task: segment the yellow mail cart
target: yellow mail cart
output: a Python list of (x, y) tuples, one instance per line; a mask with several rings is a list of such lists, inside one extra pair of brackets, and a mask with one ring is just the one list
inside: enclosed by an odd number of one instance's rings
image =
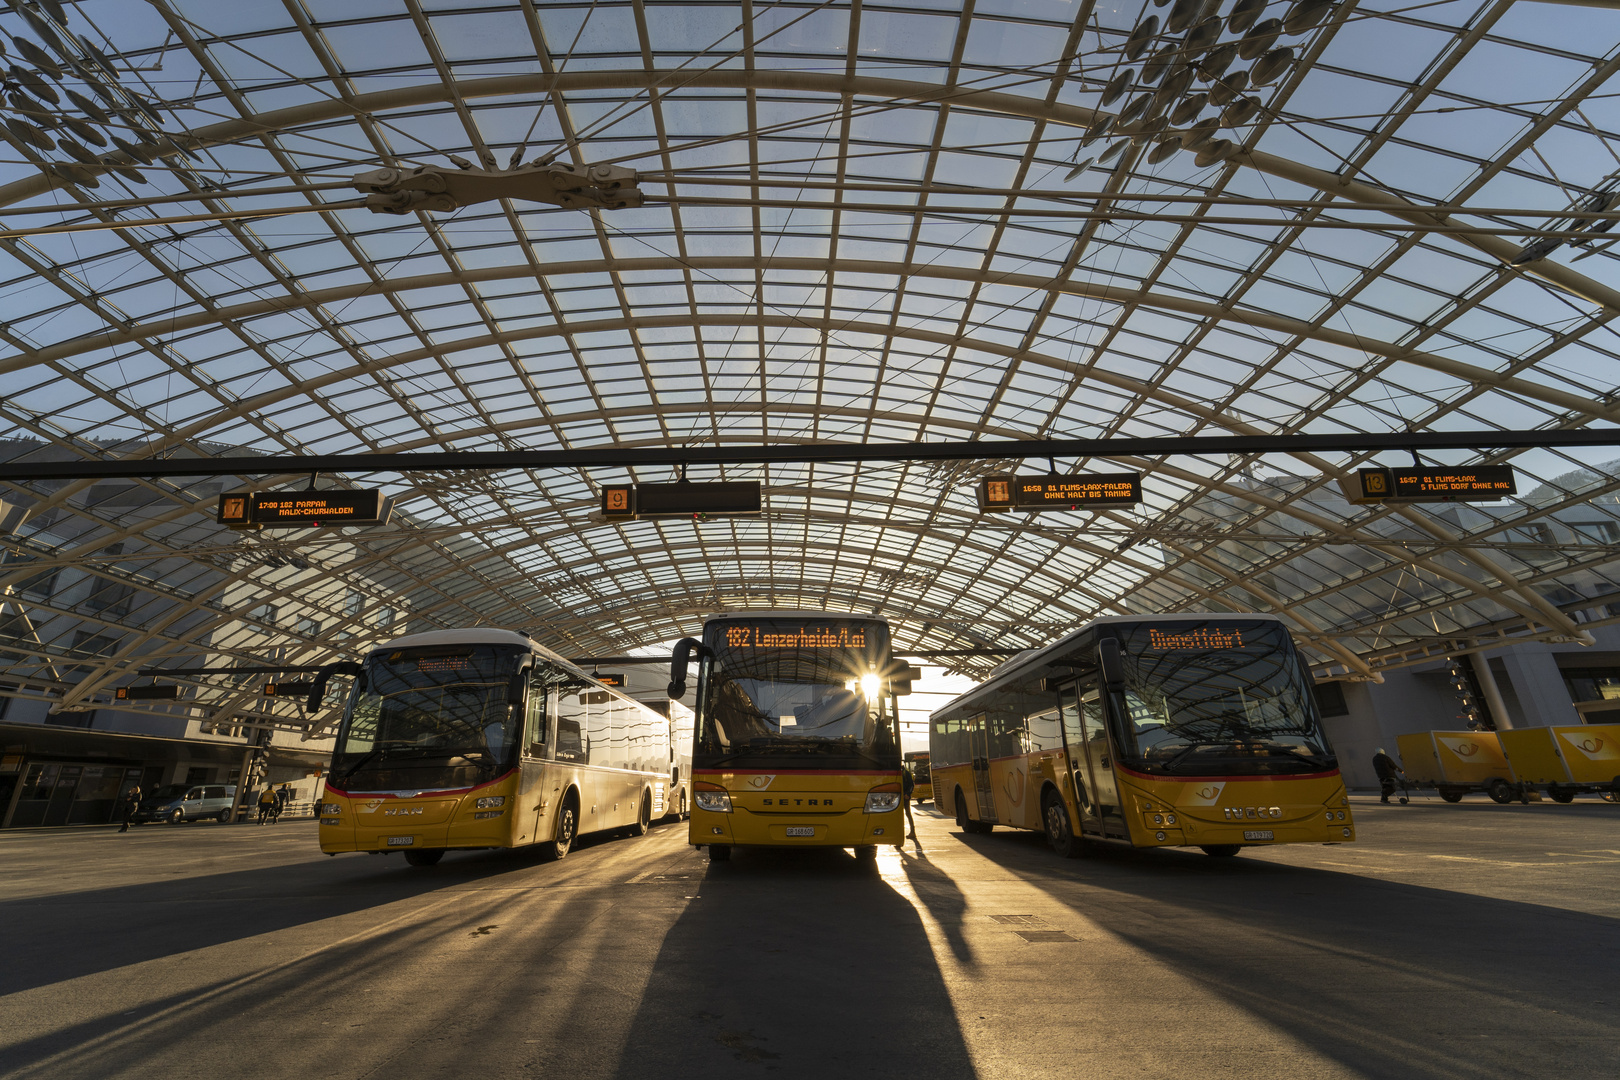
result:
[(1507, 803), (1521, 796), (1496, 731), (1432, 731), (1397, 736), (1397, 747), (1409, 783), (1419, 786), (1433, 786), (1444, 801), (1456, 803), (1469, 792), (1482, 792), (1498, 803)]
[(1581, 725), (1577, 726), (1520, 728), (1497, 733), (1514, 782), (1523, 790), (1544, 789), (1555, 802), (1568, 803), (1580, 792), (1598, 792), (1611, 801), (1620, 800), (1620, 725)]

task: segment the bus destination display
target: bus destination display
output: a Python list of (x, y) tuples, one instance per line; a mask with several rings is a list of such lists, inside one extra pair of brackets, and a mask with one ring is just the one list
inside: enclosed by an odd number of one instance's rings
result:
[(1147, 651), (1207, 651), (1243, 648), (1242, 630), (1235, 628), (1199, 627), (1186, 630), (1169, 630), (1148, 628)]
[(1060, 510), (1075, 510), (1101, 506), (1133, 505), (1142, 502), (1141, 473), (1127, 472), (1112, 474), (1083, 474), (1064, 476), (991, 476), (980, 482), (978, 489), (978, 502), (982, 512)]
[(342, 526), (380, 525), (387, 522), (391, 509), (380, 489), (348, 489), (325, 491), (271, 492), (237, 492), (221, 494), (215, 520), (220, 524), (235, 528), (308, 528)]
[(791, 630), (782, 625), (764, 624), (744, 624), (724, 626), (724, 647), (734, 650), (759, 649), (865, 649), (867, 645), (867, 628), (860, 626), (801, 625)]
[(1392, 502), (1497, 501), (1517, 494), (1515, 471), (1511, 465), (1492, 466), (1371, 468), (1358, 470), (1352, 502), (1360, 504)]

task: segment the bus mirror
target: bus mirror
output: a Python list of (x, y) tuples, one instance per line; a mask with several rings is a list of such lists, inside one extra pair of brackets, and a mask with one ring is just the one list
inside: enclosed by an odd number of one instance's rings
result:
[(1125, 687), (1125, 671), (1118, 640), (1114, 638), (1102, 638), (1098, 644), (1098, 659), (1106, 689), (1112, 692), (1122, 691)]
[(528, 679), (526, 669), (514, 675), (509, 679), (506, 692), (506, 703), (511, 706), (522, 706), (525, 701), (525, 693)]
[(312, 712), (321, 709), (328, 681), (335, 675), (358, 675), (361, 671), (361, 664), (351, 661), (339, 661), (322, 667), (313, 684), (305, 707)]
[(686, 692), (686, 681), (688, 668), (692, 654), (696, 651), (699, 656), (707, 655), (711, 657), (713, 652), (696, 639), (688, 637), (677, 642), (672, 652), (671, 679), (667, 687), (667, 693), (672, 700), (681, 698)]
[(907, 666), (898, 670), (891, 676), (890, 681), (891, 692), (896, 696), (906, 696), (913, 693), (913, 682), (923, 677), (922, 669), (914, 667)]

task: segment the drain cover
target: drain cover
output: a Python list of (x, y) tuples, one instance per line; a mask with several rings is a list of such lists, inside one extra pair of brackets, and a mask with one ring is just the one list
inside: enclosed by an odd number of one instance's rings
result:
[(1037, 930), (1019, 930), (1015, 932), (1026, 941), (1034, 943), (1067, 942), (1073, 942), (1079, 940), (1061, 931)]

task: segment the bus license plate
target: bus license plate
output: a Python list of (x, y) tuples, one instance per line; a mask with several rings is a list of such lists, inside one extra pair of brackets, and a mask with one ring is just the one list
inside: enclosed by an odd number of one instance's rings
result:
[(805, 826), (801, 827), (787, 826), (784, 834), (788, 837), (814, 837), (815, 833), (814, 827)]
[(414, 836), (396, 836), (387, 838), (387, 846), (412, 846), (414, 843)]
[(1243, 835), (1245, 840), (1252, 841), (1267, 841), (1274, 840), (1274, 830), (1247, 830)]

